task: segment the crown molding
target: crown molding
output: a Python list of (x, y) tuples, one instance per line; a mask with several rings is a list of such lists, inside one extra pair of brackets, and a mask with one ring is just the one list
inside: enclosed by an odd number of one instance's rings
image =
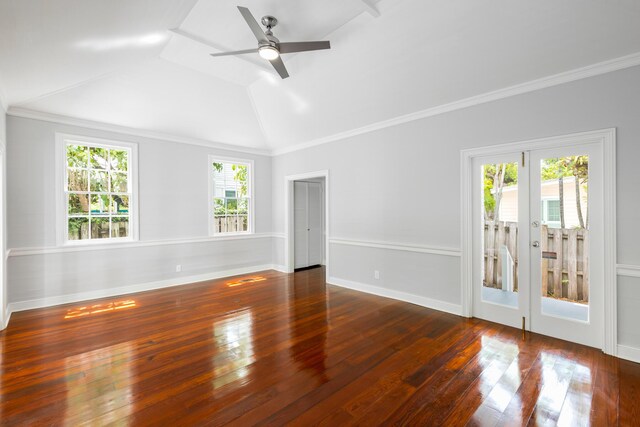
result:
[(238, 146), (229, 144), (176, 135), (160, 132), (140, 129), (89, 120), (82, 119), (61, 115), (12, 106), (7, 110), (7, 115), (17, 117), (38, 120), (91, 129), (123, 134), (171, 142), (201, 146), (228, 151), (268, 156), (272, 153), (267, 149), (261, 149)]
[(640, 52), (632, 54), (549, 76), (471, 97), (382, 121), (347, 131), (305, 142), (288, 147), (272, 150), (271, 155), (277, 156), (353, 137), (414, 121), (439, 115), (515, 96), (551, 87), (640, 65)]
[[(8, 115), (94, 129), (179, 143), (183, 143), (236, 152), (269, 156), (277, 156), (373, 132), (395, 126), (479, 105), (543, 89), (640, 65), (640, 52), (538, 79), (430, 108), (332, 135), (304, 142), (287, 147), (271, 149), (263, 149), (243, 147), (221, 142), (204, 140), (154, 131), (140, 129), (43, 112), (19, 107), (4, 107)], [(0, 87), (0, 106), (3, 106), (2, 92)]]

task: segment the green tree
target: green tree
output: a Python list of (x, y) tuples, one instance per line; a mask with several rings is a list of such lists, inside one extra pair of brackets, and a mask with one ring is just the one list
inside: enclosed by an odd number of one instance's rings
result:
[(499, 213), (503, 190), (505, 186), (517, 185), (518, 179), (518, 169), (516, 163), (504, 163), (500, 164), (494, 164), (484, 165), (484, 197), (485, 219), (487, 220), (500, 221)]

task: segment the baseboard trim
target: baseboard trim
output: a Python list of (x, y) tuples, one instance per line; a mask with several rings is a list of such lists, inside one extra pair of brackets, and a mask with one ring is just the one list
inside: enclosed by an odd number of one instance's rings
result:
[(11, 318), (12, 311), (10, 306), (8, 304), (5, 310), (4, 321), (4, 323), (0, 329), (0, 330), (4, 330), (8, 326), (10, 318)]
[(375, 286), (339, 278), (335, 277), (330, 277), (326, 280), (328, 284), (334, 285), (362, 292), (406, 302), (441, 311), (461, 316), (462, 314), (462, 309), (461, 305), (454, 304), (408, 293)]
[(259, 271), (274, 270), (276, 266), (269, 264), (232, 269), (215, 272), (199, 275), (187, 276), (176, 278), (138, 284), (115, 288), (48, 297), (37, 299), (10, 303), (8, 307), (9, 312), (16, 312), (65, 304), (78, 302), (95, 299), (112, 297), (134, 293), (190, 284), (227, 277), (258, 272)]
[(286, 267), (284, 265), (280, 265), (274, 264), (273, 266), (272, 264), (272, 269), (279, 272), (284, 273), (289, 273), (286, 271)]
[(617, 356), (622, 359), (628, 360), (636, 363), (640, 363), (640, 348), (622, 345), (617, 345)]

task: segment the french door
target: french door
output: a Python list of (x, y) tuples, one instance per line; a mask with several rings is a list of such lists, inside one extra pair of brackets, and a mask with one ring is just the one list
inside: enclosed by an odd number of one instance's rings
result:
[(604, 325), (604, 272), (603, 159), (599, 144), (585, 144), (473, 158), (473, 312), (476, 317), (599, 348), (603, 347)]

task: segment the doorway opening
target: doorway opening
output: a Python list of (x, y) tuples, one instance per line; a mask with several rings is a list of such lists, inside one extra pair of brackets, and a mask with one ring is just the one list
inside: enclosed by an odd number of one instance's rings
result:
[(302, 174), (285, 176), (285, 270), (288, 272), (320, 265), (325, 265), (328, 272), (329, 266), (329, 224), (328, 220), (329, 204), (329, 171), (319, 171)]

